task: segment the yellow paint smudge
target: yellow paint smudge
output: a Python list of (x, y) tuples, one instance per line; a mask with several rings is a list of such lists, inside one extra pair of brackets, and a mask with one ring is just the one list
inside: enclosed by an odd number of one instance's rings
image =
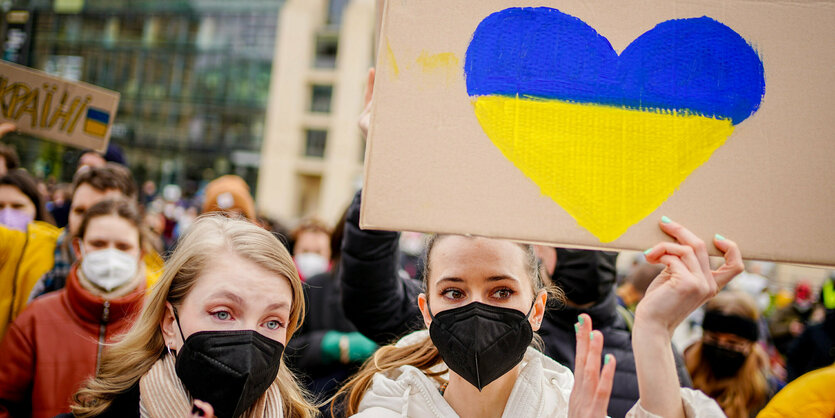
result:
[(395, 77), (399, 76), (400, 71), (393, 51), (391, 47), (390, 42), (388, 38), (386, 38), (386, 44), (388, 61), (390, 65), (392, 73)]
[(450, 52), (440, 53), (430, 55), (427, 51), (423, 50), (417, 59), (417, 63), (421, 66), (422, 71), (425, 73), (431, 72), (436, 70), (453, 71), (457, 70), (459, 65), (459, 61), (456, 55)]
[(660, 206), (694, 170), (708, 160), (714, 151), (722, 145), (735, 129), (730, 121), (679, 113), (632, 110), (600, 105), (568, 103), (560, 101), (498, 96), (481, 96), (474, 99), (475, 113), (484, 131), (504, 156), (540, 187), (541, 191), (560, 205), (582, 226), (603, 242), (612, 242)]

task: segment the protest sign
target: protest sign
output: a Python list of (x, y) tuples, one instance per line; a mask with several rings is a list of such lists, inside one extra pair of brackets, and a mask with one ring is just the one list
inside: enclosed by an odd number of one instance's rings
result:
[(470, 234), (575, 247), (643, 250), (666, 238), (657, 225), (663, 214), (683, 224), (709, 243), (717, 233), (737, 241), (747, 258), (835, 266), (835, 135), (829, 126), (835, 115), (835, 50), (827, 45), (835, 36), (835, 2), (717, 1), (648, 0), (640, 3), (617, 1), (387, 1), (378, 48), (377, 72), (367, 154), (361, 226), (365, 228)]
[(85, 149), (91, 149), (101, 152), (106, 150), (119, 101), (119, 93), (84, 83), (67, 81), (36, 70), (0, 60), (0, 121), (14, 123), (20, 132)]

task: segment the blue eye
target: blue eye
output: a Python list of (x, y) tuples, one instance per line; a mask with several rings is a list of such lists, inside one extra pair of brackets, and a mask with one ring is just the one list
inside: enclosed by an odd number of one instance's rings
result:
[(282, 325), (279, 321), (275, 320), (272, 320), (267, 322), (266, 321), (265, 325), (268, 329), (273, 330), (279, 329)]
[(231, 316), (229, 312), (225, 311), (218, 311), (211, 314), (214, 316), (218, 319), (221, 320), (227, 320), (231, 319)]

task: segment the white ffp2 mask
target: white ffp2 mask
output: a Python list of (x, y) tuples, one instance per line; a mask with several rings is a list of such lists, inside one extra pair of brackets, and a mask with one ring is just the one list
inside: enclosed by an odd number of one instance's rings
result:
[(136, 258), (122, 251), (111, 248), (92, 252), (84, 254), (84, 257), (81, 263), (81, 269), (86, 279), (93, 283), (97, 286), (109, 292), (125, 284), (135, 277), (138, 267), (138, 262)]

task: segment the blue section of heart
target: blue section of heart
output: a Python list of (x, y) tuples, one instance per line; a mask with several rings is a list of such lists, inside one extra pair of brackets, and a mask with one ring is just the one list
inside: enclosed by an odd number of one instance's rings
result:
[(636, 39), (618, 56), (607, 39), (581, 20), (552, 8), (510, 8), (491, 14), (480, 23), (468, 48), (464, 68), (469, 96), (494, 95), (517, 96), (616, 106), (625, 108), (683, 112), (730, 120), (736, 125), (758, 110), (765, 91), (764, 69), (760, 57), (742, 37), (727, 26), (708, 17), (672, 20), (662, 22)]

